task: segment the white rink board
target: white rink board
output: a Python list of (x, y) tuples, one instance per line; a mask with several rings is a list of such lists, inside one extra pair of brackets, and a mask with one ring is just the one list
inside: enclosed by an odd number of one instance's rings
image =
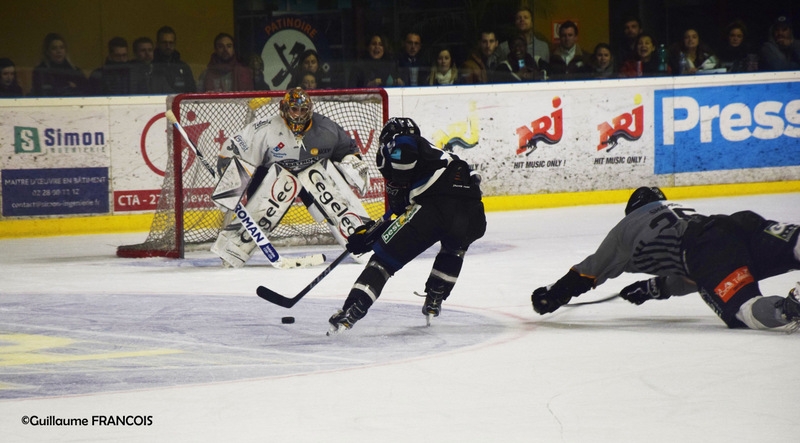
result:
[[(800, 180), (800, 73), (790, 72), (515, 84), (388, 89), (390, 116), (411, 116), (435, 145), (448, 148), (472, 164), (483, 175), (484, 196), (495, 196), (624, 189), (642, 185), (679, 186)], [(12, 99), (0, 101), (0, 170), (107, 167), (111, 213), (148, 211), (160, 193), (167, 148), (166, 96), (54, 99)], [(696, 110), (671, 108), (672, 102), (697, 106)], [(38, 135), (38, 149), (30, 142), (33, 132)]]
[[(662, 186), (678, 186), (794, 180), (800, 178), (800, 118), (799, 109), (800, 73), (764, 73), (760, 74), (674, 77), (480, 86), (390, 89), (390, 115), (412, 117), (437, 146), (443, 147), (447, 141), (460, 137), (475, 146), (458, 145), (452, 150), (478, 168), (484, 178), (483, 187), (487, 195), (505, 195), (635, 188), (643, 183)], [(770, 140), (757, 140), (762, 144), (771, 143), (753, 156), (774, 158), (753, 163), (775, 163), (780, 165), (718, 169), (711, 160), (703, 171), (656, 173), (656, 149), (667, 146), (667, 130), (656, 132), (656, 126), (680, 128), (682, 114), (667, 115), (659, 111), (666, 96), (691, 96), (705, 88), (724, 88), (714, 97), (719, 102), (707, 107), (714, 112), (758, 95), (755, 110), (768, 103), (780, 112), (764, 116), (741, 116), (742, 121), (726, 122), (753, 132), (779, 129)], [(718, 133), (713, 147), (704, 141), (720, 131), (721, 118), (699, 121), (684, 132), (699, 131), (701, 135), (673, 147), (689, 155), (693, 152), (719, 153), (724, 158), (728, 151), (753, 144), (753, 138), (741, 140), (721, 140)], [(527, 132), (549, 134), (551, 144), (540, 142), (532, 153), (517, 151), (524, 143), (519, 134)], [(622, 130), (616, 146), (603, 143), (616, 128)], [(558, 128), (556, 115), (560, 110), (561, 122)]]

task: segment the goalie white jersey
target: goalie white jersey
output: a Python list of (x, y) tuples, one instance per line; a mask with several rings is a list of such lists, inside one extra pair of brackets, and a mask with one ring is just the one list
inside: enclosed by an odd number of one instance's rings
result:
[(223, 169), (235, 154), (251, 164), (268, 166), (274, 162), (295, 174), (322, 159), (327, 158), (339, 162), (347, 155), (360, 153), (356, 143), (340, 126), (325, 116), (313, 113), (310, 125), (302, 137), (295, 137), (281, 116), (277, 115), (248, 124), (239, 133), (228, 139), (221, 149), (219, 169)]

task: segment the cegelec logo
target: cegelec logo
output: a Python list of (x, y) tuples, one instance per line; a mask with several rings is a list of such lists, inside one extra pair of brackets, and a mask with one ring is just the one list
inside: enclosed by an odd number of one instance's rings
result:
[(656, 173), (666, 173), (789, 166), (800, 165), (800, 156), (798, 152), (798, 140), (800, 131), (800, 82), (729, 86), (655, 91), (654, 110), (656, 114), (655, 135)]

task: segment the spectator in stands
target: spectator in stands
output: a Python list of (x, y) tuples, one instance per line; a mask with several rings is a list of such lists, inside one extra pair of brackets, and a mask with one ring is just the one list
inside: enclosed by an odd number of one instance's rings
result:
[(428, 68), (425, 64), (421, 56), (422, 43), (420, 34), (413, 32), (406, 33), (402, 46), (402, 50), (398, 60), (398, 67), (403, 84), (407, 86), (416, 86), (424, 84), (428, 76)]
[(157, 31), (156, 45), (153, 62), (164, 74), (171, 89), (171, 93), (195, 92), (197, 89), (194, 77), (191, 69), (188, 64), (182, 61), (179, 53), (176, 49), (176, 34), (172, 27), (164, 26)]
[(788, 16), (779, 16), (773, 24), (770, 30), (770, 39), (762, 45), (760, 52), (760, 68), (764, 71), (777, 71), (800, 70), (800, 41), (794, 39), (792, 25)]
[(316, 78), (317, 86), (321, 89), (329, 89), (334, 87), (333, 84), (330, 65), (321, 63), (318, 52), (313, 49), (308, 49), (301, 55), (297, 66), (288, 85), (289, 89), (300, 86), (306, 75), (310, 73)]
[(132, 66), (129, 62), (128, 57), (128, 45), (127, 40), (121, 37), (114, 37), (108, 41), (108, 54), (102, 67), (96, 69), (91, 73), (89, 78), (90, 90), (93, 95), (102, 95), (106, 96), (131, 94), (133, 89)]
[(239, 61), (236, 54), (233, 37), (227, 33), (219, 33), (214, 40), (214, 49), (206, 70), (200, 76), (201, 92), (251, 91), (254, 87), (253, 74), (249, 67)]
[(627, 17), (623, 23), (623, 37), (621, 46), (617, 50), (615, 57), (617, 68), (621, 68), (624, 63), (629, 60), (635, 60), (638, 56), (636, 47), (636, 43), (639, 35), (643, 33), (643, 29), (640, 20), (635, 17)]
[(153, 64), (155, 46), (152, 40), (147, 37), (140, 37), (133, 41), (132, 47), (134, 59), (131, 62), (132, 94), (144, 94), (148, 95), (165, 94), (172, 92), (172, 91), (162, 67)]
[(8, 58), (0, 58), (0, 97), (5, 98), (10, 98), (23, 97), (24, 95), (21, 87), (18, 83), (16, 72), (16, 67), (13, 61)]
[(719, 52), (720, 67), (724, 67), (729, 72), (750, 72), (758, 70), (757, 54), (750, 44), (747, 34), (747, 28), (744, 22), (738, 20), (731, 23), (726, 27), (725, 38), (723, 43)]
[(403, 86), (404, 84), (399, 75), (397, 62), (391, 54), (387, 39), (383, 36), (378, 34), (372, 34), (367, 42), (366, 49), (366, 59), (357, 64), (354, 69), (353, 79), (350, 83), (356, 88), (371, 87), (380, 87)]
[(488, 30), (481, 32), (477, 47), (473, 50), (460, 70), (461, 80), (462, 84), (482, 84), (494, 82), (494, 73), (499, 63), (496, 52), (498, 43), (495, 33)]
[(56, 33), (50, 33), (45, 36), (42, 47), (42, 61), (33, 71), (33, 83), (31, 95), (41, 97), (55, 97), (78, 96), (86, 95), (88, 91), (88, 83), (82, 70), (74, 65), (69, 59), (66, 41), (62, 36)]
[(699, 71), (704, 71), (718, 68), (719, 60), (708, 45), (701, 41), (698, 32), (692, 28), (684, 30), (681, 41), (671, 47), (669, 60), (671, 71), (680, 74), (695, 74)]
[(509, 41), (511, 52), (498, 66), (498, 81), (503, 82), (525, 82), (536, 81), (544, 79), (544, 73), (539, 60), (527, 52), (526, 36), (522, 35), (518, 35)]
[(449, 49), (445, 48), (438, 52), (436, 61), (431, 68), (426, 84), (436, 86), (457, 84), (460, 80), (457, 67), (452, 57), (452, 53)]
[(316, 77), (314, 73), (310, 72), (306, 72), (303, 76), (301, 80), (300, 87), (305, 90), (310, 90), (318, 88), (318, 82)]
[(600, 43), (595, 46), (594, 51), (592, 56), (590, 74), (592, 77), (600, 79), (603, 78), (613, 78), (618, 76), (614, 59), (610, 45), (606, 43)]
[(251, 70), (253, 76), (254, 86), (254, 90), (268, 90), (270, 89), (264, 78), (264, 64), (263, 60), (261, 56), (257, 54), (252, 54), (249, 59), (249, 66)]
[(558, 33), (559, 37), (559, 43), (554, 48), (550, 56), (549, 67), (550, 65), (549, 75), (553, 78), (569, 79), (570, 78), (585, 77), (590, 68), (590, 59), (584, 52), (577, 43), (579, 30), (576, 24), (569, 20), (562, 23), (559, 27)]
[[(536, 37), (533, 25), (533, 16), (532, 11), (524, 7), (517, 10), (514, 19), (517, 34), (521, 34), (524, 38), (526, 43), (526, 52), (532, 56), (538, 61), (540, 60), (548, 64), (550, 60), (550, 52), (548, 43)], [(510, 47), (510, 40), (500, 44), (498, 48), (498, 59), (502, 61), (506, 59), (512, 51)]]
[(667, 66), (667, 73), (659, 72), (659, 60), (655, 54), (656, 44), (656, 40), (649, 34), (645, 33), (641, 33), (636, 41), (637, 54), (635, 58), (627, 60), (620, 69), (619, 75), (622, 77), (628, 77), (651, 76), (662, 75), (672, 73), (668, 64)]

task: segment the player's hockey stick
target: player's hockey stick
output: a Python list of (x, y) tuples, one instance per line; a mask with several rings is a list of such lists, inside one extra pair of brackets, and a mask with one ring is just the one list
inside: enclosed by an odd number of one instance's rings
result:
[(575, 307), (587, 305), (603, 303), (614, 299), (620, 296), (619, 292), (600, 299), (590, 301), (569, 303), (562, 306), (564, 307)]
[(291, 308), (331, 272), (334, 268), (340, 264), (349, 253), (346, 249), (324, 270), (310, 283), (296, 295), (291, 298), (282, 295), (270, 289), (263, 286), (259, 286), (256, 291), (258, 296), (263, 299), (279, 306), (286, 308)]
[[(291, 308), (332, 271), (350, 252), (345, 250), (324, 270), (310, 283), (302, 290), (298, 294), (291, 298), (281, 295), (274, 291), (263, 286), (259, 286), (256, 292), (259, 297), (272, 303), (287, 308)], [(381, 223), (389, 221), (392, 213), (387, 211), (381, 218), (382, 219), (373, 225), (372, 235), (376, 238), (384, 231), (379, 228)], [(371, 232), (368, 228), (367, 232)]]
[(172, 110), (167, 110), (165, 113), (167, 120), (175, 127), (203, 165), (208, 171), (212, 177), (215, 177), (215, 173), (214, 169), (207, 161), (204, 156), (190, 139), (188, 135), (180, 124), (177, 120)]
[[(277, 268), (285, 269), (289, 268), (313, 266), (324, 263), (326, 257), (322, 254), (317, 254), (289, 259), (284, 261), (256, 221), (249, 213), (239, 198), (239, 201), (233, 211), (242, 224), (272, 265)], [(211, 175), (215, 177), (214, 170), (199, 150), (191, 140), (188, 135), (177, 120), (173, 112), (169, 110), (164, 113), (168, 120), (178, 131)]]

